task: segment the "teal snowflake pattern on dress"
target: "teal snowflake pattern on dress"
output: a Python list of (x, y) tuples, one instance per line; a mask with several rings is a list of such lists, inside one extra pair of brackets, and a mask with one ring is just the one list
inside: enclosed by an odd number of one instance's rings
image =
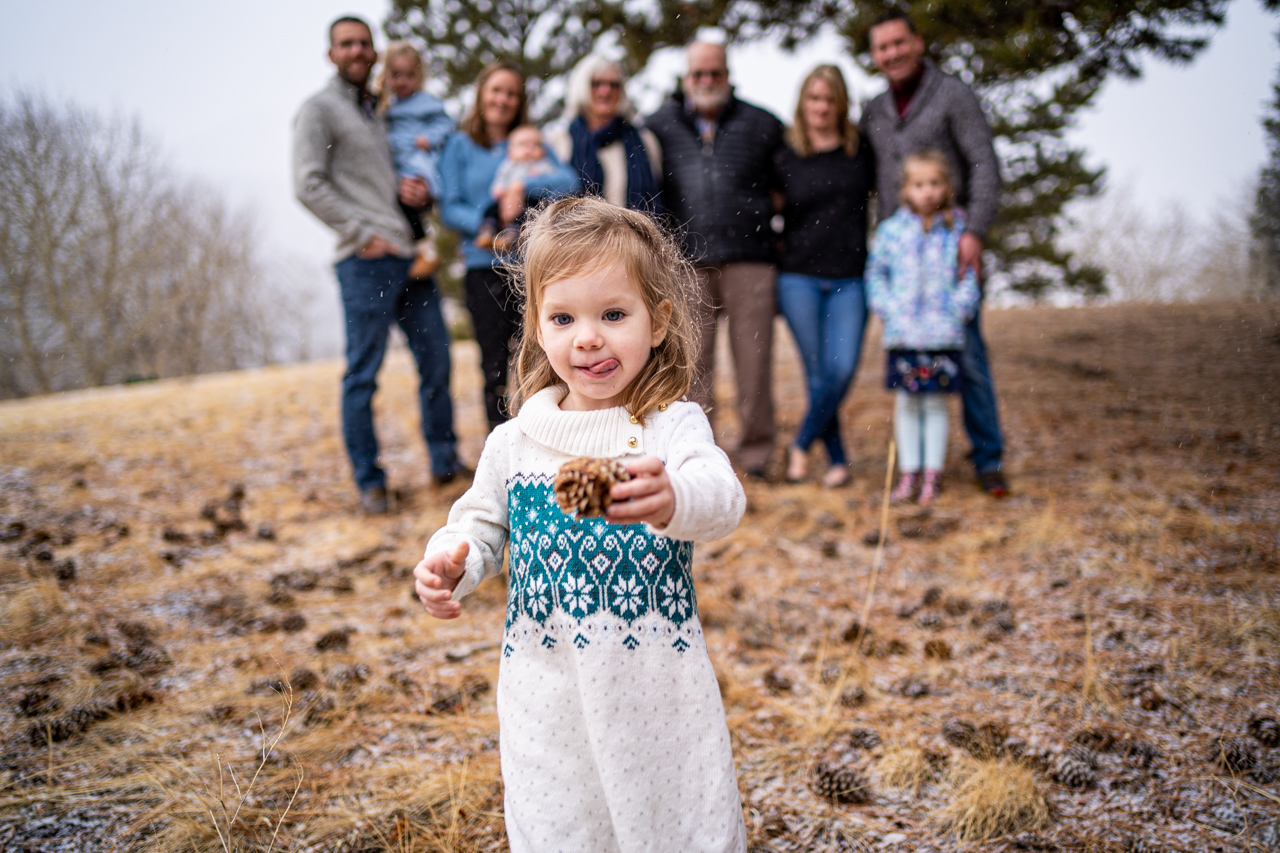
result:
[(565, 514), (556, 503), (550, 476), (515, 477), (508, 483), (509, 553), (510, 576), (504, 654), (510, 655), (515, 645), (538, 645), (549, 649), (566, 640), (580, 650), (596, 641), (614, 639), (630, 650), (659, 639), (682, 653), (701, 634), (691, 574), (693, 544), (651, 533), (642, 525), (616, 525), (599, 518), (577, 518)]

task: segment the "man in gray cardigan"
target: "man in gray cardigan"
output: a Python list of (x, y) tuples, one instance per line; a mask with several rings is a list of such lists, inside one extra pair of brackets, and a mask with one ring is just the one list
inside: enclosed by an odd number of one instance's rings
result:
[[(868, 103), (861, 119), (862, 130), (872, 143), (877, 161), (879, 218), (887, 218), (898, 207), (903, 159), (921, 149), (937, 149), (951, 160), (957, 203), (967, 211), (967, 225), (959, 246), (959, 275), (972, 268), (979, 277), (984, 235), (996, 217), (1001, 180), (990, 127), (974, 92), (961, 80), (941, 72), (925, 55), (925, 42), (905, 13), (891, 11), (870, 28), (871, 57), (888, 81), (891, 88)], [(991, 373), (977, 317), (967, 324), (961, 365), (964, 423), (972, 445), (971, 457), (983, 490), (995, 497), (1006, 497), (1009, 488), (1002, 469), (1003, 445)]]
[(452, 481), (460, 472), (449, 392), (449, 336), (441, 313), (439, 292), (432, 279), (409, 279), (408, 272), (413, 254), (410, 229), (396, 197), (410, 207), (422, 207), (427, 201), (426, 185), (419, 179), (397, 180), (384, 125), (366, 85), (377, 56), (370, 27), (358, 18), (343, 17), (331, 24), (329, 56), (338, 72), (323, 89), (305, 102), (295, 120), (293, 146), (294, 187), (297, 199), (338, 235), (336, 268), (345, 316), (347, 366), (342, 382), (343, 434), (364, 511), (383, 514), (389, 510), (386, 475), (378, 463), (378, 447), (371, 406), (391, 322), (396, 322), (404, 332), (421, 376), (419, 391), (423, 434), (429, 449), (431, 473), (437, 483)]

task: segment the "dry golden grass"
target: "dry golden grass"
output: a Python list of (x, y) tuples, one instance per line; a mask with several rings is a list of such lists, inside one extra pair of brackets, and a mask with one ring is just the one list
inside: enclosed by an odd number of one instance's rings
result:
[(947, 804), (937, 812), (938, 821), (961, 843), (971, 843), (1044, 827), (1049, 822), (1050, 810), (1046, 796), (1034, 773), (1020, 763), (998, 759), (981, 761), (958, 759), (950, 766), (949, 777), (952, 793)]
[(885, 787), (907, 791), (913, 796), (917, 796), (924, 785), (934, 780), (937, 774), (925, 751), (918, 746), (901, 743), (890, 743), (875, 764), (876, 779)]
[[(863, 542), (880, 527), (892, 397), (883, 392), (874, 332), (844, 414), (852, 477), (849, 488), (747, 483), (749, 513), (735, 534), (695, 551), (700, 615), (726, 707), (752, 844), (762, 851), (954, 849), (958, 834), (1004, 832), (1020, 820), (1019, 845), (1090, 851), (1133, 849), (1135, 836), (1169, 850), (1245, 850), (1264, 842), (1213, 827), (1211, 810), (1225, 780), (1254, 828), (1274, 812), (1275, 785), (1222, 777), (1203, 756), (1213, 736), (1241, 733), (1252, 714), (1280, 715), (1280, 557), (1280, 450), (1273, 406), (1255, 389), (1280, 382), (1274, 306), (1202, 306), (992, 312), (985, 318), (1000, 391), (1014, 498), (993, 503), (970, 485), (956, 405), (945, 493), (932, 513), (890, 506), (882, 555)], [(463, 620), (429, 622), (410, 598), (407, 572), (463, 487), (429, 488), (417, 420), (414, 373), (403, 351), (391, 354), (376, 404), (386, 466), (399, 493), (399, 512), (383, 519), (357, 515), (338, 426), (339, 364), (330, 362), (0, 403), (0, 850), (175, 851), (277, 850), (415, 853), (504, 849), (495, 700), (505, 585), (489, 581), (468, 599)], [(1053, 816), (1037, 830), (1023, 783), (974, 795), (982, 775), (941, 733), (954, 720), (1005, 725)], [(1054, 780), (1053, 761), (1086, 725), (1126, 733), (1125, 746), (1097, 756), (1098, 787), (1070, 790)], [(463, 456), (474, 462), (485, 436), (474, 347), (458, 347), (454, 383)], [(870, 803), (834, 806), (811, 793), (807, 772), (819, 758), (848, 762), (873, 780)], [(803, 382), (784, 333), (776, 361), (781, 440), (788, 439), (803, 409)], [(205, 509), (221, 518), (238, 482), (245, 530), (218, 534)], [(944, 754), (964, 770), (952, 784), (928, 774)], [(999, 833), (971, 848), (1004, 853), (1013, 842)], [(341, 630), (348, 647), (317, 650), (318, 639)], [(715, 425), (728, 444), (738, 429), (730, 410)], [(863, 729), (884, 738), (875, 750), (852, 745)], [(861, 651), (845, 639), (855, 621), (868, 629)], [(275, 688), (293, 684), (288, 714)], [(56, 579), (68, 559), (75, 578)]]

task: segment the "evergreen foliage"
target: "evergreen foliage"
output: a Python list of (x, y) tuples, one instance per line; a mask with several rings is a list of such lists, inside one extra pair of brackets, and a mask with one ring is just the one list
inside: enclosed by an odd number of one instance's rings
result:
[[(1268, 111), (1262, 120), (1268, 152), (1267, 160), (1260, 172), (1254, 208), (1250, 223), (1257, 245), (1257, 265), (1265, 278), (1268, 291), (1280, 291), (1280, 69), (1276, 78), (1273, 84), (1273, 98)], [(1266, 3), (1268, 8), (1275, 9), (1280, 6), (1280, 0)]]
[(873, 68), (867, 48), (867, 32), (882, 13), (899, 8), (912, 16), (938, 66), (973, 86), (985, 104), (995, 133), (1005, 180), (1000, 219), (987, 236), (988, 257), (1016, 290), (1036, 296), (1055, 286), (1097, 295), (1104, 291), (1102, 270), (1079, 262), (1057, 244), (1066, 204), (1100, 191), (1105, 169), (1088, 167), (1083, 149), (1071, 146), (1065, 137), (1081, 110), (1091, 105), (1108, 77), (1139, 78), (1145, 57), (1185, 63), (1196, 56), (1222, 21), (1228, 0), (1006, 0), (859, 0), (853, 3), (828, 0), (652, 0), (646, 3), (622, 0), (395, 0), (385, 28), (395, 38), (415, 37), (424, 47), (433, 71), (455, 95), (473, 80), (482, 66), (495, 58), (514, 58), (528, 70), (534, 115), (546, 115), (553, 103), (548, 83), (566, 73), (602, 37), (611, 34), (624, 53), (628, 70), (642, 69), (655, 50), (687, 43), (701, 26), (721, 26), (732, 43), (768, 38), (792, 50), (826, 27), (834, 28), (863, 67)]

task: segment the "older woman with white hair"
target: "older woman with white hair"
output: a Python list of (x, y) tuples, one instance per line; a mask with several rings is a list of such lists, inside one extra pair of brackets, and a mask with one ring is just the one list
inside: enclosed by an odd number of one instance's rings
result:
[(585, 189), (618, 206), (657, 213), (661, 212), (658, 177), (661, 173), (661, 150), (657, 138), (649, 131), (632, 123), (636, 111), (625, 94), (622, 70), (617, 62), (592, 53), (580, 61), (569, 76), (564, 114), (561, 121), (544, 133), (548, 143), (559, 158), (577, 171)]

